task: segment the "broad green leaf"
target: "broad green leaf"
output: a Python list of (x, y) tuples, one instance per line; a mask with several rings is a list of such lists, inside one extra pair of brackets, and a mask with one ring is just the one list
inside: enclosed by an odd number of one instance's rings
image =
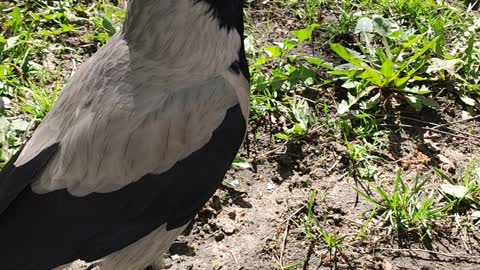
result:
[(421, 59), (420, 61), (415, 68), (411, 69), (407, 72), (408, 76), (411, 77), (415, 75), (425, 64), (427, 60), (426, 57), (425, 59)]
[(438, 109), (440, 106), (438, 102), (433, 99), (429, 97), (421, 96), (418, 97), (418, 98), (422, 104), (430, 108), (434, 109)]
[(52, 31), (45, 29), (43, 29), (39, 31), (38, 34), (42, 36), (47, 37), (51, 36), (53, 34)]
[(404, 78), (400, 78), (394, 81), (396, 82), (394, 83), (396, 87), (401, 87), (406, 83), (409, 81), (410, 77), (402, 77)]
[(11, 19), (8, 23), (13, 29), (14, 34), (17, 34), (20, 27), (22, 21), (22, 17), (20, 9), (18, 7), (14, 7), (10, 15), (11, 15)]
[(39, 20), (40, 22), (41, 17), (37, 13), (29, 11), (28, 14), (32, 19), (33, 20), (38, 22)]
[(398, 30), (396, 31), (394, 31), (388, 35), (388, 38), (393, 39), (399, 39), (401, 37), (402, 33), (402, 31)]
[(20, 65), (21, 68), (24, 73), (27, 73), (29, 69), (30, 50), (30, 48), (29, 47), (25, 52), (21, 62)]
[(100, 18), (102, 19), (102, 25), (107, 31), (110, 37), (112, 37), (116, 32), (116, 30), (114, 26), (113, 27), (113, 23), (111, 20), (108, 16), (104, 14), (100, 14)]
[(336, 76), (343, 77), (351, 78), (355, 77), (355, 75), (359, 72), (356, 70), (335, 70), (330, 72), (331, 74)]
[(432, 49), (436, 44), (438, 40), (438, 36), (437, 38), (435, 38), (429, 42), (421, 49), (411, 57), (409, 58), (408, 59), (409, 64), (416, 60), (420, 57), (424, 55), (427, 51)]
[(295, 125), (291, 128), (287, 130), (287, 133), (293, 135), (295, 137), (301, 137), (305, 135), (307, 130), (307, 127), (299, 123), (300, 124), (293, 124)]
[(420, 111), (422, 108), (422, 104), (420, 100), (419, 100), (417, 96), (411, 95), (404, 95), (404, 96), (406, 100), (416, 111)]
[[(412, 56), (407, 59), (401, 66), (397, 72), (397, 76), (411, 64), (415, 62), (418, 58), (422, 56), (428, 51), (434, 47), (437, 41), (437, 38), (436, 38), (426, 44), (425, 46)], [(410, 71), (409, 74), (410, 76), (423, 66), (425, 59), (423, 59), (423, 60), (419, 66), (415, 69)]]
[(462, 94), (459, 96), (462, 101), (467, 105), (471, 106), (475, 106), (476, 102), (474, 99), (467, 95), (463, 94)]
[(318, 24), (311, 24), (311, 25), (304, 29), (299, 30), (295, 31), (292, 31), (292, 34), (297, 38), (299, 42), (302, 42), (306, 40), (311, 38), (313, 31), (321, 25)]
[(411, 87), (406, 87), (403, 89), (402, 90), (403, 92), (407, 92), (419, 95), (423, 95), (431, 93), (432, 91), (428, 89), (425, 85), (423, 85), (420, 87), (416, 85), (417, 86)]
[(350, 107), (349, 103), (345, 100), (342, 100), (338, 106), (337, 108), (337, 112), (340, 116), (341, 115), (349, 111)]
[(394, 66), (393, 61), (389, 58), (390, 59), (386, 59), (386, 60), (381, 66), (381, 72), (384, 77), (388, 80), (390, 80), (394, 75)]
[(280, 48), (276, 46), (269, 46), (271, 47), (266, 47), (264, 50), (267, 54), (269, 57), (274, 58), (280, 57), (282, 54), (282, 52)]
[(265, 57), (257, 57), (259, 58), (255, 58), (255, 65), (259, 65), (259, 66), (263, 65), (268, 62), (268, 59)]
[(415, 35), (413, 36), (406, 42), (402, 44), (403, 47), (408, 49), (412, 47), (413, 47), (414, 44), (420, 41), (424, 38), (424, 35)]
[(438, 58), (431, 58), (432, 64), (427, 68), (426, 72), (428, 73), (437, 72), (443, 70), (447, 71), (448, 73), (452, 75), (456, 74), (456, 68), (457, 64), (462, 63), (464, 62), (460, 59), (443, 60)]
[(21, 23), (22, 18), (20, 9), (18, 7), (14, 7), (11, 14), (12, 19), (11, 20), (16, 22), (17, 23)]
[(284, 45), (285, 49), (289, 51), (296, 47), (298, 44), (299, 43), (295, 40), (291, 39), (288, 39), (284, 41)]
[(357, 87), (357, 86), (361, 85), (361, 83), (357, 81), (349, 80), (345, 81), (341, 86), (342, 88), (349, 89), (356, 89)]
[(275, 134), (274, 137), (280, 140), (288, 141), (289, 140), (289, 136), (285, 134), (277, 133), (279, 134)]
[(305, 81), (307, 79), (315, 79), (318, 77), (318, 73), (311, 69), (303, 65), (300, 65), (300, 67), (290, 74), (289, 77), (296, 77), (294, 78), (301, 81)]
[(248, 35), (244, 40), (244, 45), (246, 53), (254, 54), (253, 53), (255, 52), (255, 48), (254, 43), (255, 45), (254, 38), (252, 35)]
[(360, 77), (361, 78), (368, 81), (373, 84), (379, 87), (384, 87), (386, 83), (386, 80), (383, 79), (381, 74), (377, 71), (370, 68), (367, 68), (362, 74)]
[(0, 132), (4, 133), (8, 131), (10, 126), (10, 122), (8, 121), (6, 117), (2, 116), (0, 116)]
[(373, 33), (374, 29), (373, 21), (369, 18), (365, 17), (361, 18), (360, 18), (357, 23), (354, 32), (355, 30), (355, 34), (364, 33)]
[(248, 169), (252, 168), (251, 164), (245, 159), (244, 159), (240, 157), (236, 157), (233, 162), (232, 165), (237, 168), (244, 169)]
[(30, 123), (22, 119), (16, 119), (12, 121), (11, 124), (14, 129), (20, 131), (26, 131), (28, 128), (30, 124)]
[(471, 63), (472, 59), (473, 51), (474, 46), (477, 34), (474, 32), (473, 32), (470, 37), (467, 43), (467, 48), (465, 51), (466, 61), (468, 64)]
[(414, 81), (431, 81), (434, 79), (428, 78), (427, 78), (419, 76), (413, 76), (411, 79)]
[(334, 52), (338, 55), (343, 59), (351, 64), (356, 67), (364, 67), (364, 65), (363, 61), (359, 59), (352, 53), (348, 51), (345, 47), (340, 44), (335, 43), (331, 43), (330, 46)]
[(381, 63), (383, 63), (389, 59), (385, 53), (381, 48), (376, 48), (375, 51), (376, 56), (379, 58)]
[(314, 57), (310, 57), (306, 56), (302, 58), (307, 62), (318, 67), (320, 67), (324, 68), (328, 70), (333, 70), (333, 66), (329, 63), (325, 63), (322, 59)]
[(441, 190), (445, 193), (456, 198), (464, 198), (468, 193), (468, 188), (464, 186), (458, 185), (447, 184), (443, 184), (441, 185), (440, 186)]
[(377, 107), (376, 106), (380, 101), (381, 96), (381, 92), (379, 91), (377, 94), (365, 101), (362, 101), (360, 104), (360, 108), (363, 110), (367, 110), (373, 108)]
[(73, 25), (69, 24), (60, 24), (61, 29), (57, 29), (53, 31), (53, 34), (58, 35), (65, 33), (67, 33), (71, 32), (75, 30), (75, 27)]
[(435, 52), (438, 57), (443, 56), (443, 52), (445, 45), (445, 35), (444, 33), (445, 29), (445, 25), (443, 21), (444, 20), (437, 19), (432, 23), (431, 24), (435, 33), (435, 36), (438, 37), (438, 42), (436, 43)]
[(6, 51), (16, 46), (17, 45), (17, 41), (18, 41), (20, 37), (19, 35), (17, 36), (13, 36), (7, 39), (6, 41), (6, 45), (4, 49), (4, 51)]
[(381, 16), (375, 15), (372, 17), (372, 21), (373, 27), (377, 33), (383, 37), (385, 37), (392, 31), (390, 31), (392, 23), (387, 19), (386, 19)]
[(65, 33), (70, 32), (75, 30), (75, 26), (71, 24), (60, 24), (61, 27), (64, 34)]
[(3, 80), (5, 78), (6, 68), (4, 65), (0, 65), (0, 80)]
[(324, 63), (322, 59), (313, 57), (309, 57), (307, 56), (302, 58), (304, 59), (304, 60), (311, 64), (318, 66), (322, 65)]

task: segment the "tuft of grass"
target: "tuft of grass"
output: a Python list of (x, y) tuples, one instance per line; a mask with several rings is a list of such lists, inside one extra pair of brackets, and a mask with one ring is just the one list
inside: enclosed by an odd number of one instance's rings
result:
[(447, 182), (447, 183), (440, 185), (440, 191), (443, 197), (448, 203), (450, 213), (455, 217), (455, 220), (459, 220), (462, 216), (474, 224), (480, 225), (480, 170), (477, 160), (472, 160), (465, 170), (462, 178), (457, 181), (444, 172), (437, 168), (433, 168), (434, 172)]
[(429, 180), (428, 178), (422, 180), (418, 177), (415, 178), (410, 186), (404, 181), (400, 170), (397, 170), (396, 177), (392, 191), (390, 192), (379, 186), (371, 187), (377, 196), (369, 195), (355, 188), (356, 192), (368, 202), (375, 206), (375, 214), (377, 218), (381, 220), (382, 224), (388, 228), (388, 233), (400, 236), (411, 233), (418, 235), (421, 240), (432, 239), (434, 234), (434, 226), (436, 222), (446, 218), (445, 213), (449, 206), (440, 207), (435, 204), (438, 200), (438, 195), (433, 191), (426, 193), (425, 186)]
[(60, 91), (60, 83), (55, 83), (51, 89), (47, 91), (47, 86), (43, 78), (40, 83), (40, 87), (37, 83), (28, 82), (28, 86), (22, 87), (24, 97), (20, 97), (20, 109), (25, 113), (36, 119), (40, 120), (44, 118), (51, 109), (52, 109), (55, 102), (59, 95)]
[(322, 249), (326, 251), (336, 264), (337, 260), (337, 255), (341, 250), (343, 248), (347, 246), (346, 239), (349, 235), (339, 235), (335, 232), (331, 233), (324, 228), (319, 221), (313, 209), (317, 192), (316, 190), (312, 190), (306, 209), (307, 211), (302, 220), (303, 229), (304, 233), (311, 243), (315, 245), (322, 243), (323, 245)]

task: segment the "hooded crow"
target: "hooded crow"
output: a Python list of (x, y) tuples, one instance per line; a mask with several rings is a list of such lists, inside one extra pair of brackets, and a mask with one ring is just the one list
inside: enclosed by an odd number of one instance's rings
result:
[(127, 15), (123, 28), (108, 43), (82, 65), (66, 85), (52, 110), (38, 127), (29, 140), (11, 159), (0, 173), (0, 270), (38, 270), (61, 269), (78, 259), (88, 262), (97, 262), (100, 270), (141, 270), (156, 262), (217, 189), (234, 159), (245, 136), (249, 110), (249, 73), (243, 45), (243, 0), (128, 0)]

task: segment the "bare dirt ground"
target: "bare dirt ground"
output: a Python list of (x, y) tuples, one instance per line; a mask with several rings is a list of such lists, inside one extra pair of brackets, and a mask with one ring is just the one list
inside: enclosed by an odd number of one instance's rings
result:
[[(261, 160), (256, 163), (255, 170), (231, 170), (223, 186), (199, 215), (194, 223), (172, 247), (167, 262), (169, 269), (276, 269), (280, 261), (285, 265), (307, 260), (306, 266), (291, 269), (405, 269), (452, 269), (458, 267), (465, 269), (480, 269), (480, 256), (479, 236), (445, 227), (444, 234), (438, 234), (429, 246), (438, 253), (407, 252), (403, 249), (424, 249), (424, 245), (414, 240), (402, 244), (396, 239), (387, 239), (384, 233), (373, 234), (367, 239), (350, 239), (351, 245), (346, 247), (339, 253), (337, 262), (322, 250), (322, 244), (311, 246), (298, 223), (303, 215), (312, 187), (321, 191), (316, 201), (316, 214), (323, 218), (322, 224), (328, 231), (347, 234), (360, 230), (364, 221), (364, 215), (373, 207), (357, 196), (352, 187), (357, 185), (354, 179), (344, 176), (346, 166), (342, 162), (346, 150), (335, 140), (314, 133), (309, 141), (294, 145), (269, 144), (268, 135), (264, 136), (262, 152), (257, 153)], [(392, 136), (392, 151), (388, 153), (403, 161), (408, 174), (421, 173), (436, 178), (427, 167), (436, 162), (439, 154), (449, 158), (450, 164), (439, 164), (454, 174), (460, 173), (477, 154), (479, 144), (448, 136), (436, 136), (435, 141), (439, 151), (435, 153), (427, 146), (418, 143), (417, 136), (424, 137), (426, 132), (420, 128), (409, 133), (402, 131)], [(379, 165), (381, 174), (378, 178), (384, 181), (393, 181), (394, 170), (398, 167), (396, 161)], [(478, 123), (472, 122), (458, 128), (478, 131)], [(450, 257), (449, 254), (467, 254), (466, 257)], [(419, 157), (427, 156), (430, 161), (425, 163)], [(430, 184), (438, 184), (441, 179), (437, 179)], [(441, 120), (452, 117), (442, 115)], [(394, 149), (399, 149), (401, 153), (394, 153)], [(231, 188), (232, 183), (239, 188)]]

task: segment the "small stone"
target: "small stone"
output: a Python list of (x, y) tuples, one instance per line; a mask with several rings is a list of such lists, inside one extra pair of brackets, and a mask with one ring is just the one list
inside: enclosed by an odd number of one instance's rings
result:
[(342, 219), (341, 215), (339, 214), (334, 214), (333, 216), (333, 220), (335, 224), (335, 225), (339, 225), (341, 223)]
[(393, 265), (390, 261), (386, 260), (384, 260), (382, 265), (382, 269), (385, 270), (393, 270), (395, 269)]
[(346, 146), (342, 144), (336, 142), (332, 143), (332, 144), (334, 148), (337, 153), (343, 153), (348, 151)]
[(221, 210), (222, 206), (220, 198), (217, 196), (213, 196), (211, 200), (210, 205), (213, 209), (217, 211)]
[(232, 211), (228, 213), (229, 218), (233, 220), (237, 219), (236, 218), (236, 213), (233, 211)]
[(180, 256), (177, 254), (175, 254), (171, 256), (172, 261), (174, 261), (180, 259)]
[(223, 231), (226, 235), (232, 235), (236, 232), (236, 228), (234, 227), (226, 227), (228, 228), (224, 228)]
[(228, 183), (234, 187), (236, 187), (240, 185), (240, 181), (235, 179), (236, 180), (232, 180)]
[(233, 223), (231, 222), (223, 222), (222, 227), (222, 231), (227, 235), (233, 235), (237, 230), (237, 229)]
[(271, 190), (275, 188), (275, 185), (272, 183), (267, 183), (267, 190)]
[(219, 242), (223, 240), (225, 237), (226, 236), (222, 233), (218, 233), (220, 234), (216, 234), (214, 238), (215, 240), (215, 241)]
[(202, 229), (204, 232), (210, 232), (211, 230), (211, 228), (209, 224), (205, 224)]
[(0, 109), (11, 109), (12, 107), (12, 101), (7, 97), (0, 97)]

